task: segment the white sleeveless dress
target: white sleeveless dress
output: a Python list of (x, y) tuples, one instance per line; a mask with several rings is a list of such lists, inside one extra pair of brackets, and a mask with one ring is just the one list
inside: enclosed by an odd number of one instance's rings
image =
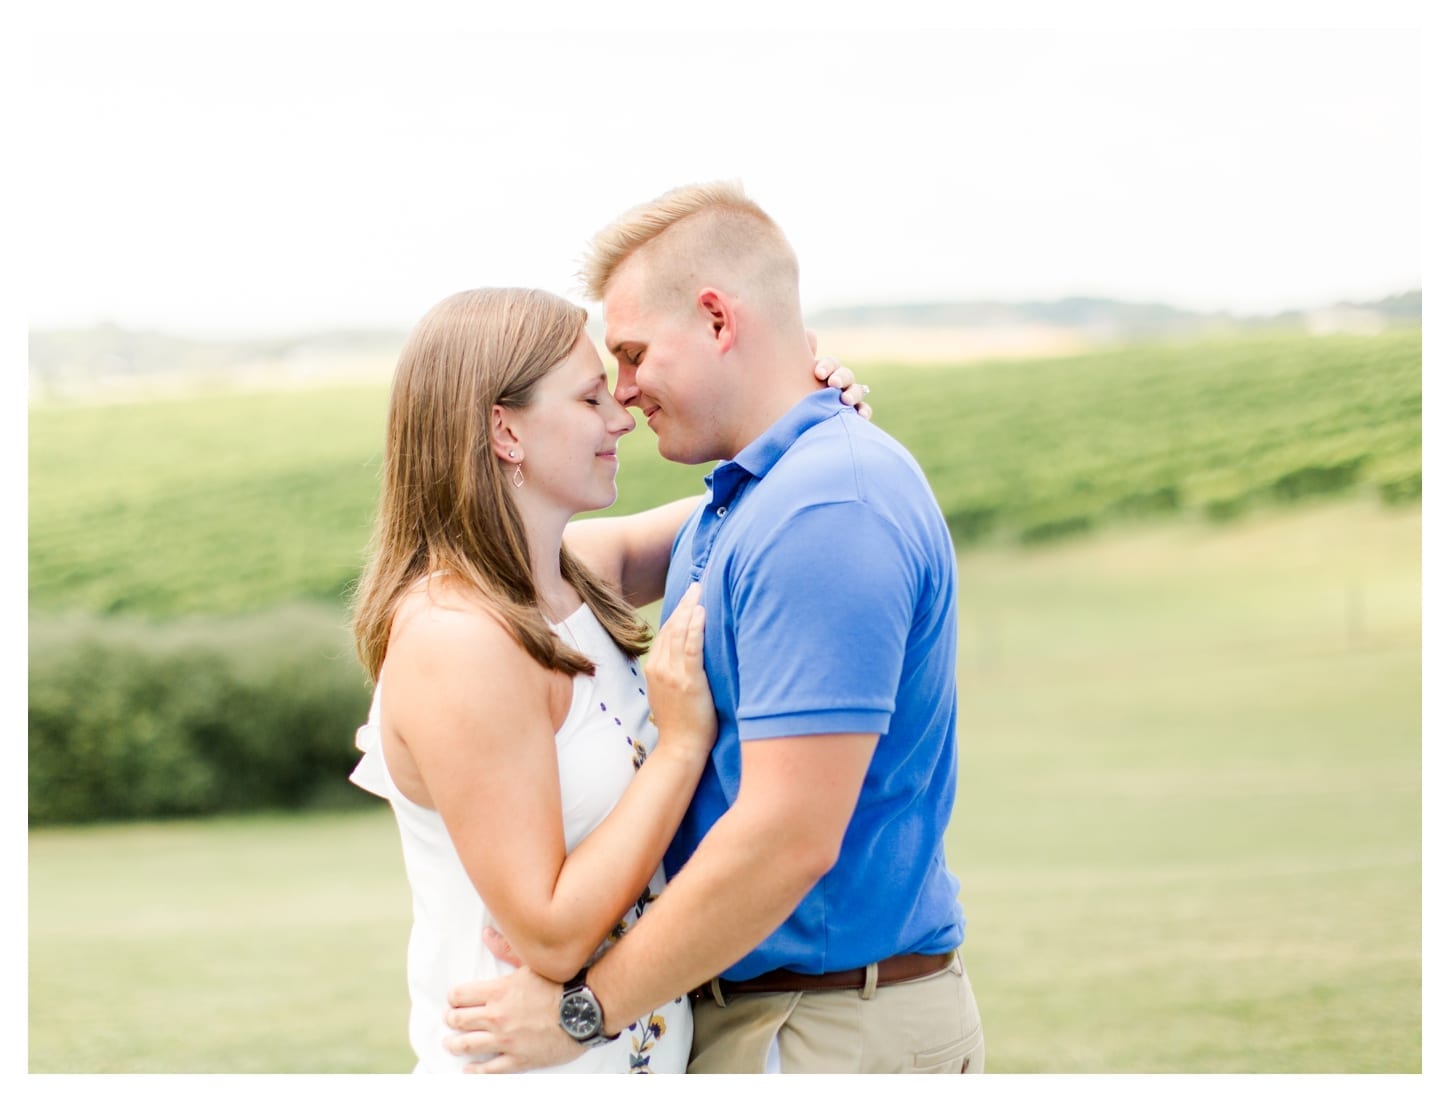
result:
[[(462, 981), (495, 978), (514, 970), (486, 950), (481, 933), (493, 921), (465, 870), (439, 813), (411, 802), (398, 790), (386, 766), (380, 740), (381, 677), (366, 724), (357, 730), (357, 746), (364, 753), (351, 775), (353, 783), (391, 802), (399, 826), (405, 867), (413, 898), (413, 925), (407, 951), (407, 973), (411, 1004), (408, 1036), (418, 1060), (414, 1072), (460, 1072), (468, 1060), (445, 1051), (447, 991)], [(586, 604), (554, 629), (596, 664), (596, 675), (575, 677), (570, 710), (556, 737), (566, 848), (570, 851), (608, 815), (656, 742), (657, 732), (650, 720), (642, 670), (620, 651)], [(693, 1035), (689, 1001), (683, 997), (632, 1024), (613, 1042), (585, 1051), (580, 1058), (549, 1072), (684, 1072)], [(665, 886), (661, 867), (638, 902), (625, 914), (600, 951), (624, 934)]]

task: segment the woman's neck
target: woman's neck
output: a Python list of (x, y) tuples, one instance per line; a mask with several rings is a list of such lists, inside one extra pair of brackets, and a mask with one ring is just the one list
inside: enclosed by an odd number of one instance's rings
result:
[(552, 622), (560, 622), (577, 609), (580, 597), (563, 577), (560, 562), (564, 526), (569, 518), (554, 516), (547, 517), (531, 516), (529, 509), (521, 509), (535, 593), (546, 618)]

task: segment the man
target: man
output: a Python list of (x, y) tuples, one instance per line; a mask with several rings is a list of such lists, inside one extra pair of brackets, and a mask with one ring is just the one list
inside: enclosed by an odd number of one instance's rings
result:
[[(707, 628), (705, 663), (720, 720), (718, 744), (666, 861), (670, 886), (626, 938), (563, 988), (525, 970), (499, 981), (462, 985), (452, 996), (453, 1051), (491, 1057), (481, 1070), (508, 1071), (560, 1063), (657, 1005), (690, 991), (695, 999), (695, 1039), (690, 1072), (981, 1072), (984, 1044), (976, 1004), (957, 952), (965, 923), (942, 846), (955, 792), (955, 558), (945, 523), (918, 465), (898, 443), (819, 388), (800, 308), (796, 257), (778, 227), (735, 185), (683, 187), (626, 214), (596, 237), (584, 274), (592, 297), (603, 298), (607, 345), (619, 363), (616, 398), (641, 409), (666, 458), (686, 463), (725, 459), (707, 479), (708, 497), (675, 538), (662, 614), (667, 617), (691, 581), (702, 581)], [(838, 575), (850, 563), (856, 584), (844, 593)]]

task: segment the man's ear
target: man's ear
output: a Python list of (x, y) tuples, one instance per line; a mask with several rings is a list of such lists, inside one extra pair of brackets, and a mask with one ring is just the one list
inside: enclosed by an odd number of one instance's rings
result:
[(511, 411), (500, 405), (493, 405), (491, 415), (491, 429), (490, 434), (493, 453), (502, 461), (517, 463), (523, 460), (523, 451), (521, 443), (513, 431)]
[(738, 338), (738, 317), (730, 300), (715, 288), (706, 287), (697, 294), (697, 306), (701, 314), (711, 326), (718, 351), (723, 353), (731, 349)]

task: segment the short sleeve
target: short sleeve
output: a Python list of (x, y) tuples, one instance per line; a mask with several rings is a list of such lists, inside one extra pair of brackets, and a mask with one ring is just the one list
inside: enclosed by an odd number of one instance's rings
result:
[(889, 726), (902, 673), (906, 642), (916, 606), (916, 572), (899, 530), (864, 502), (853, 500), (820, 504), (789, 516), (748, 562), (739, 563), (731, 585), (739, 677), (738, 724), (741, 739), (839, 733), (885, 733)]

